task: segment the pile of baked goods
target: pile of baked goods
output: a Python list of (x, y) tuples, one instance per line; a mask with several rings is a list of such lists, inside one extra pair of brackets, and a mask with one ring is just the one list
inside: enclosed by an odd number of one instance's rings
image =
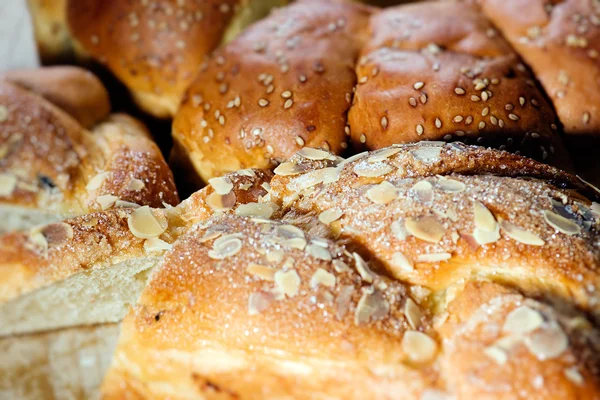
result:
[[(10, 72), (0, 76), (0, 247), (0, 399), (193, 399), (331, 398), (348, 399), (600, 399), (600, 190), (576, 175), (568, 149), (572, 141), (600, 134), (600, 2), (593, 0), (440, 0), (381, 8), (344, 0), (252, 1), (171, 0), (134, 2), (66, 0), (60, 17), (52, 16), (61, 45), (46, 37), (43, 48), (75, 52), (80, 59), (96, 59), (125, 84), (138, 106), (155, 117), (172, 118), (173, 148), (159, 148), (143, 123), (123, 113), (112, 113), (107, 89), (91, 72), (73, 66)], [(182, 193), (200, 189), (181, 202), (169, 164), (186, 175), (177, 177)], [(45, 32), (51, 17), (39, 11), (35, 23)], [(43, 1), (30, 0), (32, 10), (43, 10)]]

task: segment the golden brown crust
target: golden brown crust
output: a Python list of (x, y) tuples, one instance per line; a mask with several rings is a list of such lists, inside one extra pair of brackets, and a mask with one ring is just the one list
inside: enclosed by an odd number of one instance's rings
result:
[(363, 50), (361, 59), (357, 65), (358, 85), (349, 117), (352, 139), (356, 146), (377, 149), (396, 143), (414, 142), (421, 140), (458, 140), (473, 144), (497, 147), (556, 164), (566, 155), (557, 135), (557, 119), (541, 91), (537, 88), (533, 77), (516, 55), (475, 6), (450, 1), (408, 5), (387, 9), (373, 17), (370, 24), (371, 38)]
[(67, 24), (66, 17), (66, 0), (27, 0), (28, 5), (34, 28), (35, 37), (42, 62), (46, 64), (56, 63), (58, 61), (63, 61), (69, 58), (72, 52), (72, 41)]
[(0, 77), (35, 93), (43, 97), (72, 116), (85, 128), (90, 128), (101, 120), (106, 118), (110, 111), (110, 104), (108, 93), (100, 80), (90, 72), (80, 68), (68, 66), (59, 66), (57, 67), (50, 67), (9, 71), (1, 75)]
[(388, 148), (341, 162), (327, 153), (305, 150), (278, 168), (261, 203), (276, 202), (279, 209), (266, 218), (237, 210), (236, 215), (215, 216), (193, 227), (165, 256), (164, 262), (125, 321), (115, 360), (103, 386), (104, 398), (186, 398), (193, 397), (249, 399), (269, 397), (312, 398), (325, 395), (335, 398), (465, 398), (510, 399), (516, 395), (532, 398), (600, 398), (597, 319), (600, 252), (596, 246), (598, 234), (598, 207), (572, 189), (562, 189), (552, 184), (579, 187), (576, 178), (539, 163), (509, 153), (473, 147), (426, 142)]
[(112, 72), (130, 88), (134, 97), (146, 111), (160, 117), (168, 117), (174, 113), (179, 103), (180, 98), (205, 56), (220, 43), (225, 30), (234, 15), (234, 9), (240, 2), (236, 0), (215, 0), (198, 2), (169, 0), (146, 2), (110, 2), (94, 0), (75, 0), (68, 2), (68, 23), (74, 37), (88, 53), (110, 68)]
[(344, 141), (345, 114), (350, 105), (351, 92), (356, 79), (352, 69), (358, 55), (370, 10), (366, 7), (339, 2), (302, 1), (273, 13), (269, 18), (257, 23), (228, 45), (215, 52), (188, 90), (174, 121), (173, 134), (176, 141), (186, 149), (192, 162), (204, 180), (242, 168), (256, 167), (261, 168), (272, 167), (304, 146), (321, 147), (340, 153)]
[(593, 1), (569, 0), (564, 1), (532, 0), (478, 0), (487, 17), (497, 26), (532, 69), (552, 101), (567, 134), (597, 134), (600, 130), (600, 93), (598, 89), (600, 80), (600, 5)]
[[(0, 172), (2, 179), (0, 198), (3, 204), (43, 210), (59, 214), (80, 214), (113, 206), (118, 200), (157, 207), (161, 207), (163, 202), (174, 205), (179, 201), (172, 175), (158, 148), (143, 125), (131, 118), (123, 115), (113, 115), (93, 127), (92, 132), (88, 131), (63, 110), (36, 94), (6, 80), (0, 80)], [(35, 91), (41, 91), (58, 103), (65, 104), (74, 99), (67, 97), (56, 98), (52, 93), (55, 82), (32, 83), (35, 79), (29, 77), (17, 79), (31, 85)], [(98, 119), (102, 107), (87, 115)], [(106, 195), (116, 196), (112, 201)], [(92, 79), (93, 87), (98, 83)]]

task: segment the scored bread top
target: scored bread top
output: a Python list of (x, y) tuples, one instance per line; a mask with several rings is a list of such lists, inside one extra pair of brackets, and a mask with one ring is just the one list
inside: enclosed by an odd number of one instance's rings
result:
[[(105, 398), (139, 397), (150, 398), (221, 395), (227, 398), (260, 398), (266, 396), (290, 396), (305, 398), (325, 393), (339, 398), (433, 398), (510, 398), (518, 394), (531, 397), (596, 398), (600, 396), (597, 353), (598, 279), (596, 267), (600, 261), (597, 240), (599, 206), (577, 192), (597, 196), (573, 176), (510, 153), (462, 145), (424, 142), (412, 145), (399, 145), (343, 160), (327, 152), (307, 148), (279, 166), (259, 202), (236, 208), (235, 216), (218, 214), (195, 226), (174, 245), (125, 322), (114, 363), (102, 388)], [(214, 189), (224, 193), (233, 190), (216, 180)]]

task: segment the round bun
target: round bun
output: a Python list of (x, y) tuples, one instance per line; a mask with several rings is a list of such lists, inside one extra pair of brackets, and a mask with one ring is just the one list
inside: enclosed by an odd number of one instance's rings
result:
[[(381, 9), (340, 1), (326, 3), (306, 0), (279, 10), (245, 31), (235, 40), (217, 50), (203, 66), (186, 93), (173, 123), (173, 136), (177, 147), (171, 158), (179, 164), (191, 163), (203, 180), (241, 168), (274, 166), (304, 146), (321, 148), (339, 154), (350, 145), (355, 149), (377, 149), (394, 144), (430, 140), (459, 141), (511, 151), (570, 170), (571, 163), (560, 138), (562, 124), (537, 77), (523, 62), (520, 52), (516, 52), (474, 1), (425, 2)], [(572, 63), (572, 57), (563, 57), (561, 62)], [(596, 89), (595, 77), (587, 90)]]
[(194, 77), (197, 69), (207, 55), (225, 39), (227, 35), (232, 35), (246, 23), (264, 14), (269, 7), (281, 3), (281, 1), (258, 1), (216, 0), (198, 1), (186, 0), (136, 1), (70, 0), (67, 8), (69, 28), (76, 42), (91, 56), (107, 66), (130, 90), (134, 99), (143, 110), (159, 117), (168, 117), (174, 114), (185, 89)]
[[(227, 398), (301, 397), (446, 399), (453, 398), (600, 398), (597, 320), (600, 252), (597, 247), (600, 206), (581, 194), (596, 195), (574, 177), (555, 169), (506, 152), (454, 144), (425, 142), (391, 147), (342, 160), (327, 152), (306, 148), (278, 168), (259, 201), (219, 212), (190, 229), (172, 248), (124, 322), (114, 361), (102, 388), (105, 398), (177, 398), (221, 396)], [(228, 177), (211, 181), (210, 190), (227, 197), (234, 189)]]
[[(125, 115), (108, 115), (105, 93), (94, 78), (81, 71), (64, 74), (58, 70), (47, 72), (42, 69), (38, 78), (33, 71), (8, 74), (8, 80), (0, 80), (0, 213), (5, 223), (0, 228), (0, 232), (25, 228), (62, 219), (66, 217), (117, 206), (149, 205), (162, 208), (163, 203), (177, 204), (179, 200), (172, 175), (158, 148), (142, 124)], [(66, 112), (70, 111), (80, 119), (89, 123), (104, 119), (88, 130)], [(81, 77), (74, 83), (66, 84), (65, 92), (59, 93), (66, 75)], [(81, 96), (81, 104), (77, 103), (78, 92), (89, 93)]]

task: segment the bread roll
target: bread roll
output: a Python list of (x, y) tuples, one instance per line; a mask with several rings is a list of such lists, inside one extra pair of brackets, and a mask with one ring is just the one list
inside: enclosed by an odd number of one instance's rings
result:
[(42, 62), (46, 64), (68, 60), (72, 56), (73, 50), (73, 44), (66, 20), (66, 6), (67, 0), (27, 0), (27, 2), (31, 17), (38, 49)]
[(350, 141), (353, 149), (378, 149), (392, 144), (429, 140), (461, 141), (503, 149), (537, 159), (565, 169), (572, 169), (569, 157), (560, 141), (561, 125), (536, 77), (474, 2), (440, 1), (410, 4), (381, 9), (340, 1), (325, 3), (307, 0), (288, 6), (250, 27), (234, 41), (217, 50), (200, 71), (184, 97), (173, 124), (173, 135), (176, 145), (172, 159), (180, 164), (191, 163), (203, 180), (241, 168), (274, 166), (304, 146), (322, 148), (340, 154)]
[(217, 1), (171, 0), (134, 2), (91, 0), (72, 0), (67, 2), (67, 17), (70, 30), (79, 47), (105, 65), (130, 89), (134, 99), (142, 109), (158, 117), (168, 117), (173, 115), (185, 89), (194, 77), (195, 72), (206, 56), (223, 41), (232, 37), (247, 24), (267, 13), (271, 7), (283, 4), (282, 0), (253, 0), (241, 1), (235, 0)]
[[(0, 217), (5, 223), (0, 226), (0, 232), (23, 229), (73, 216), (117, 206), (148, 205), (161, 208), (163, 203), (175, 205), (179, 201), (172, 175), (159, 150), (142, 124), (125, 115), (108, 115), (108, 99), (99, 81), (87, 73), (75, 68), (40, 70), (38, 75), (32, 71), (9, 73), (0, 83)], [(66, 112), (71, 112), (83, 123), (93, 126), (88, 130)]]
[(196, 225), (176, 242), (124, 321), (115, 357), (102, 388), (103, 399), (272, 398), (417, 399), (600, 398), (598, 367), (598, 294), (598, 205), (582, 195), (596, 198), (597, 193), (574, 177), (555, 169), (510, 153), (462, 145), (426, 142), (395, 146), (341, 160), (330, 153), (307, 148), (276, 169), (265, 197), (232, 213), (218, 214)]

